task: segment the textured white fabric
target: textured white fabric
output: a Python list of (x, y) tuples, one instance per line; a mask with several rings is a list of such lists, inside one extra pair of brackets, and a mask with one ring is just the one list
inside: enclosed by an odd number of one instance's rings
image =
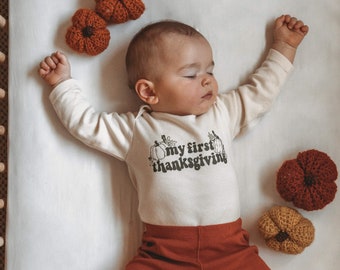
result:
[[(180, 20), (197, 28), (208, 38), (214, 50), (215, 72), (221, 91), (232, 89), (243, 83), (248, 76), (263, 60), (272, 38), (271, 33), (274, 18), (284, 13), (293, 14), (310, 25), (310, 32), (299, 48), (294, 65), (294, 70), (271, 110), (252, 131), (234, 141), (234, 165), (240, 185), (241, 215), (246, 229), (250, 231), (251, 241), (259, 246), (260, 254), (272, 269), (279, 270), (288, 269), (337, 270), (340, 260), (339, 211), (340, 203), (338, 194), (333, 202), (320, 211), (312, 212), (300, 211), (303, 215), (312, 221), (316, 229), (316, 239), (300, 256), (290, 256), (275, 252), (266, 247), (257, 229), (256, 222), (263, 212), (275, 204), (293, 206), (281, 199), (275, 188), (276, 172), (284, 160), (293, 158), (301, 151), (314, 148), (327, 153), (340, 166), (339, 140), (340, 136), (339, 108), (340, 88), (340, 2), (336, 0), (313, 1), (307, 0), (287, 0), (283, 1), (261, 0), (255, 1), (209, 0), (145, 0), (146, 10), (140, 19), (120, 25), (109, 26), (111, 37), (109, 48), (100, 55), (93, 57), (76, 54), (67, 47), (64, 36), (72, 15), (79, 8), (94, 8), (95, 1), (32, 0), (28, 1), (10, 0), (9, 103), (10, 107), (9, 148), (9, 174), (8, 227), (6, 240), (7, 270), (122, 270), (139, 245), (142, 228), (137, 214), (137, 196), (129, 179), (125, 164), (77, 142), (60, 123), (48, 99), (50, 91), (38, 76), (37, 67), (42, 58), (58, 49), (67, 53), (72, 64), (72, 76), (81, 82), (86, 95), (97, 110), (125, 112), (138, 110), (140, 104), (136, 96), (127, 88), (124, 61), (127, 44), (135, 32), (147, 23), (167, 18)], [(112, 90), (113, 84), (119, 91)]]

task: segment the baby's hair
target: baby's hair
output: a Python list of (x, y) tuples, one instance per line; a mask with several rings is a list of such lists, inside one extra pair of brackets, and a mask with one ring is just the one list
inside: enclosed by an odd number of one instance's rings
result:
[(167, 36), (170, 34), (177, 34), (192, 37), (199, 37), (203, 38), (205, 37), (194, 28), (181, 22), (170, 20), (165, 20), (150, 24), (141, 29), (133, 38), (129, 44), (126, 56), (126, 66), (128, 77), (128, 84), (131, 89), (134, 89), (136, 83), (140, 78), (148, 79), (148, 74), (150, 74), (154, 68), (152, 65), (154, 64), (153, 57), (157, 57), (162, 40), (162, 37)]

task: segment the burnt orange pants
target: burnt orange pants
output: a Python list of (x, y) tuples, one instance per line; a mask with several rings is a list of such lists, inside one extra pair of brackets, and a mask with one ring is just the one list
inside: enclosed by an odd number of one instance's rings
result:
[(141, 246), (138, 253), (126, 267), (126, 270), (203, 270), (266, 270), (270, 269), (259, 256), (257, 247), (253, 246), (249, 246), (249, 236), (247, 232), (241, 228), (243, 222), (239, 218), (237, 221), (225, 224), (193, 227), (159, 226), (146, 224), (146, 230), (144, 233)]

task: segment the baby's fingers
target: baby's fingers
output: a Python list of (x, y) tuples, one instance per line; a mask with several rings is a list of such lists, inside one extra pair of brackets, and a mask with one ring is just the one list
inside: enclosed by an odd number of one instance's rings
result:
[(50, 67), (49, 66), (45, 61), (41, 61), (40, 66), (40, 70), (46, 71), (50, 71)]
[(292, 30), (296, 25), (298, 21), (297, 18), (293, 17), (290, 17), (290, 18), (287, 23), (288, 28)]
[(304, 27), (304, 23), (300, 20), (299, 20), (295, 23), (294, 28), (295, 29), (300, 29), (303, 25)]
[(44, 62), (49, 68), (54, 69), (56, 68), (59, 61), (58, 60), (54, 55), (53, 55), (46, 57), (44, 60)]
[(51, 72), (51, 69), (48, 64), (44, 61), (43, 61), (40, 63), (39, 74), (42, 77), (44, 77)]
[(58, 51), (56, 52), (52, 55), (57, 62), (63, 64), (63, 65), (67, 65), (68, 63), (68, 61), (65, 55), (62, 53)]
[(310, 28), (306, 25), (302, 25), (304, 26), (300, 27), (300, 31), (305, 35), (308, 33), (309, 29)]
[(304, 21), (298, 20), (293, 27), (292, 30), (294, 30), (301, 33), (305, 35), (308, 33), (309, 27), (302, 22)]

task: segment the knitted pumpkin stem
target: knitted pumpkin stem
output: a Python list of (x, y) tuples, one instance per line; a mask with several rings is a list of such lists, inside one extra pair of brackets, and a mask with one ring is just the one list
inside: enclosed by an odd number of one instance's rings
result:
[(307, 175), (304, 177), (304, 181), (305, 185), (309, 187), (315, 184), (315, 180), (313, 176), (311, 175)]
[(91, 26), (87, 26), (82, 29), (82, 33), (84, 37), (91, 37), (94, 33), (94, 28)]
[(282, 242), (284, 242), (288, 237), (289, 239), (289, 237), (288, 233), (284, 232), (285, 231), (280, 231), (275, 237), (276, 240), (281, 243)]

